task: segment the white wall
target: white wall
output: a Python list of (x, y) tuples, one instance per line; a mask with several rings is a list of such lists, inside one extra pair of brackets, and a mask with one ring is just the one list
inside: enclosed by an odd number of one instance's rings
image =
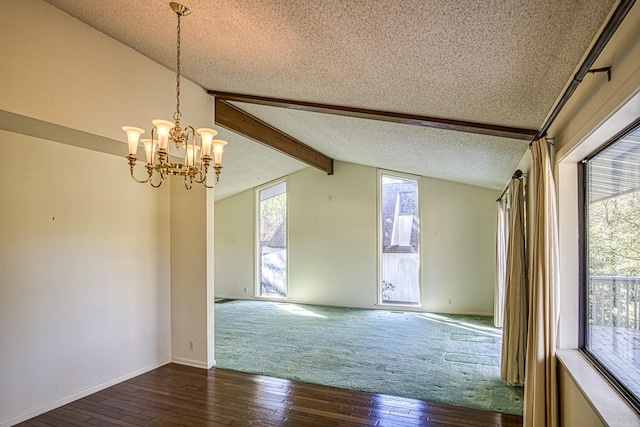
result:
[[(309, 168), (289, 176), (287, 180), (288, 216), (289, 300), (294, 302), (372, 308), (377, 304), (377, 233), (378, 227), (377, 172), (375, 168), (335, 161), (335, 174), (330, 176)], [(423, 283), (422, 304), (425, 310), (441, 312), (491, 314), (493, 309), (493, 289), (495, 222), (495, 199), (500, 195), (498, 191), (422, 177), (420, 181)], [(252, 298), (254, 290), (254, 191), (248, 191), (217, 202), (216, 207), (215, 243), (216, 249), (216, 297)]]
[(168, 362), (170, 357), (170, 285), (164, 270), (168, 260), (168, 239), (158, 231), (168, 227), (167, 191), (151, 191), (130, 181), (121, 158), (0, 130), (0, 152), (12, 154), (0, 171), (0, 425), (36, 414), (87, 393)]
[[(170, 189), (168, 184), (157, 190), (133, 182), (128, 174), (126, 138), (120, 127), (127, 124), (150, 129), (150, 120), (159, 117), (171, 118), (175, 106), (174, 73), (40, 0), (23, 0), (12, 3), (10, 13), (0, 14), (0, 49), (7, 60), (0, 61), (0, 127), (16, 133), (0, 132), (0, 149), (7, 163), (0, 173), (0, 426), (20, 421), (172, 360), (172, 336), (176, 359), (207, 367), (213, 362), (212, 305), (192, 302), (203, 294), (209, 301), (213, 285), (205, 251), (212, 249), (206, 239), (213, 213), (208, 212), (173, 232), (170, 221), (187, 216), (180, 201), (207, 210), (205, 193), (188, 196)], [(213, 100), (203, 89), (183, 78), (180, 109), (193, 127), (210, 127), (213, 123)], [(195, 351), (184, 354), (184, 342), (194, 337)], [(193, 247), (199, 250), (192, 269), (188, 257)], [(178, 321), (172, 330), (172, 308)], [(172, 276), (179, 277), (174, 284), (169, 283)], [(183, 281), (196, 278), (187, 287)]]

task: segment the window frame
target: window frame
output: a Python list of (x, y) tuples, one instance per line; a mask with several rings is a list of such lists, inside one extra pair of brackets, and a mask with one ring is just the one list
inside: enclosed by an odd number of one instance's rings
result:
[[(280, 301), (289, 299), (289, 206), (288, 187), (287, 176), (269, 182), (260, 186), (254, 188), (254, 194), (254, 284), (254, 298)], [(286, 234), (285, 238), (286, 244), (286, 268), (285, 291), (285, 297), (269, 296), (261, 295), (261, 272), (259, 263), (261, 262), (260, 245), (260, 192), (266, 189), (277, 185), (284, 182), (286, 187), (285, 194), (287, 195), (285, 207), (286, 213), (285, 224)]]
[(588, 248), (589, 244), (588, 233), (589, 229), (588, 212), (588, 191), (589, 185), (588, 162), (599, 154), (624, 137), (640, 128), (640, 117), (639, 117), (608, 140), (601, 146), (578, 163), (578, 245), (579, 251), (578, 258), (579, 264), (578, 277), (579, 281), (578, 328), (578, 350), (587, 358), (600, 374), (604, 376), (607, 380), (633, 408), (636, 412), (640, 413), (640, 396), (633, 393), (611, 372), (607, 366), (598, 359), (587, 347), (587, 331), (588, 315), (589, 275)]
[[(377, 249), (376, 247), (378, 269), (377, 267), (377, 305), (389, 308), (397, 307), (401, 307), (409, 310), (417, 308), (422, 308), (423, 286), (423, 257), (422, 218), (422, 181), (420, 176), (401, 172), (382, 169), (377, 169), (377, 202), (376, 206), (377, 214)], [(418, 236), (418, 301), (416, 304), (401, 304), (387, 303), (383, 302), (383, 288), (382, 290), (383, 265), (382, 256), (383, 256), (382, 197), (382, 176), (397, 177), (401, 179), (408, 179), (416, 181), (418, 185), (418, 214), (417, 212), (419, 233)]]

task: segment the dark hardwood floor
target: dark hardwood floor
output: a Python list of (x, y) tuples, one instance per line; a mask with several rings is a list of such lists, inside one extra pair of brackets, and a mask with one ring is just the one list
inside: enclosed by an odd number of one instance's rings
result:
[(219, 369), (204, 370), (173, 364), (169, 364), (24, 422), (20, 426), (389, 426), (522, 426), (522, 417), (450, 406), (384, 395), (346, 390)]

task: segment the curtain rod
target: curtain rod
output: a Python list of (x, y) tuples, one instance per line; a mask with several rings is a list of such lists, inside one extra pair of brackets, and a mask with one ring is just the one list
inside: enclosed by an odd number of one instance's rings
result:
[[(523, 172), (519, 169), (517, 169), (512, 176), (511, 180), (515, 179), (519, 179), (523, 177)], [(505, 194), (508, 189), (509, 185), (507, 185), (499, 197), (496, 201), (497, 202), (498, 202), (503, 198)]]
[[(542, 127), (537, 133), (529, 145), (531, 148), (533, 141), (546, 136), (547, 132), (561, 111), (575, 91), (577, 87), (582, 81), (585, 75), (589, 72), (595, 73), (603, 70), (607, 70), (609, 81), (611, 73), (611, 67), (607, 67), (599, 69), (590, 70), (594, 63), (635, 3), (635, 0), (621, 0), (616, 9), (607, 23), (585, 59), (574, 76), (571, 82), (554, 108)], [(516, 170), (511, 179), (520, 178), (522, 175), (522, 171)], [(500, 201), (505, 194), (508, 188), (508, 183), (500, 196), (496, 201)]]
[(578, 70), (567, 88), (543, 126), (534, 137), (534, 141), (546, 135), (551, 125), (574, 92), (584, 77), (590, 70), (596, 60), (607, 44), (622, 22), (634, 4), (636, 0), (621, 0), (618, 6), (614, 12), (589, 53)]

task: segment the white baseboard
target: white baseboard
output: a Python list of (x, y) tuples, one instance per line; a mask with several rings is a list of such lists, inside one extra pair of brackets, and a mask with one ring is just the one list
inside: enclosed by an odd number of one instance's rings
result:
[(25, 421), (42, 414), (107, 388), (163, 366), (171, 362), (171, 358), (167, 357), (162, 359), (156, 363), (128, 373), (108, 381), (70, 395), (30, 410), (26, 412), (5, 420), (0, 420), (0, 427), (8, 427)]
[(187, 366), (204, 369), (209, 369), (215, 365), (215, 360), (210, 367), (209, 365), (208, 367), (207, 363), (200, 361), (189, 359), (178, 357), (174, 357), (171, 359), (171, 363), (174, 363)]

